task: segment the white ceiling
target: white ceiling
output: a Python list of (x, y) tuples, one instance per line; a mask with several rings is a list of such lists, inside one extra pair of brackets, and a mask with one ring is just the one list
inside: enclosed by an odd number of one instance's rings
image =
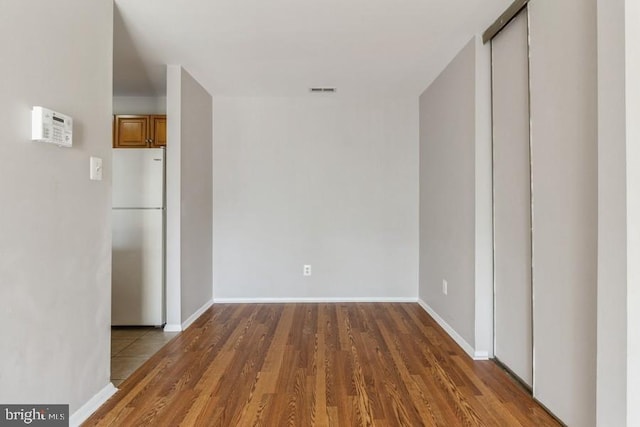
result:
[(114, 93), (118, 95), (157, 95), (165, 93), (165, 64), (180, 64), (214, 95), (287, 96), (306, 94), (311, 86), (336, 86), (341, 94), (368, 95), (419, 94), (439, 73), (460, 48), (475, 34), (483, 31), (506, 9), (512, 0), (181, 0), (115, 0), (114, 23)]

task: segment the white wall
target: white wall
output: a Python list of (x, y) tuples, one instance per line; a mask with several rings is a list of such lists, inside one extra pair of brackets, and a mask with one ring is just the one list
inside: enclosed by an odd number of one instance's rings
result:
[(181, 99), (182, 81), (182, 68), (178, 65), (167, 65), (167, 117), (166, 178), (166, 276), (166, 323), (165, 330), (174, 331), (182, 331), (181, 274), (181, 172), (181, 129), (182, 103)]
[(596, 314), (598, 181), (597, 176), (597, 99), (596, 0), (530, 1), (532, 164), (533, 212), (534, 356), (534, 395), (546, 406), (569, 425), (590, 426), (595, 424), (596, 397)]
[(637, 119), (640, 109), (640, 49), (635, 41), (639, 36), (640, 8), (636, 0), (598, 0), (598, 7), (598, 156), (598, 207), (598, 240), (598, 334), (597, 421), (599, 426), (640, 426), (640, 408), (637, 404), (640, 398), (640, 330), (633, 326), (640, 324), (640, 269), (637, 261), (640, 256), (640, 175), (638, 171), (640, 163), (640, 151), (638, 145), (640, 130)]
[(194, 320), (193, 316), (212, 303), (213, 282), (212, 271), (212, 228), (213, 224), (212, 209), (212, 99), (209, 93), (180, 66), (170, 65), (167, 70), (167, 215), (167, 330), (181, 330)]
[[(463, 338), (470, 347), (475, 347), (475, 200), (476, 78), (476, 40), (471, 40), (421, 96), (419, 109), (420, 125), (420, 298)], [(443, 279), (448, 281), (448, 294), (444, 295), (442, 288)]]
[[(3, 2), (0, 17), (0, 49), (3, 65), (0, 69), (0, 114), (4, 119), (0, 147), (0, 277), (0, 326), (0, 403), (69, 403), (71, 414), (109, 384), (111, 277), (111, 175), (112, 53), (112, 0), (62, 0), (56, 1), (34, 0), (27, 2)], [(72, 116), (74, 120), (74, 147), (69, 149), (30, 142), (30, 108), (40, 104)], [(89, 156), (103, 158), (104, 177), (102, 182), (89, 181)]]
[(598, 240), (597, 369), (597, 425), (602, 426), (622, 427), (626, 425), (627, 401), (627, 225), (626, 180), (627, 175), (626, 154), (625, 55), (625, 0), (598, 0)]
[(183, 68), (181, 78), (181, 134), (180, 138), (181, 160), (181, 238), (182, 244), (181, 259), (182, 271), (181, 286), (182, 290), (181, 303), (182, 319), (183, 323), (203, 306), (212, 301), (213, 280), (212, 271), (212, 252), (213, 246), (212, 237), (213, 217), (212, 208), (213, 198), (212, 177), (212, 131), (212, 96)]
[(627, 179), (626, 183), (627, 199), (627, 314), (627, 426), (636, 426), (640, 425), (640, 358), (640, 289), (640, 232), (640, 122), (638, 118), (640, 114), (640, 45), (636, 42), (640, 37), (640, 3), (636, 0), (625, 0), (625, 25), (626, 41), (625, 46), (626, 56), (626, 139), (627, 161)]
[[(417, 119), (417, 100), (413, 98), (383, 99), (363, 99), (345, 98), (337, 95), (313, 95), (297, 98), (216, 98), (214, 106), (214, 276), (216, 299), (415, 299), (417, 295), (418, 174)], [(303, 264), (312, 264), (312, 276), (302, 277)]]
[[(491, 84), (491, 46), (483, 44), (480, 37), (474, 37), (420, 96), (420, 283), (419, 298), (436, 318), (471, 356), (477, 359), (493, 358), (493, 262)], [(449, 289), (446, 297), (442, 291), (442, 279), (447, 280)]]
[(138, 96), (113, 96), (113, 114), (123, 114), (137, 114), (141, 115), (152, 114), (166, 114), (166, 97)]

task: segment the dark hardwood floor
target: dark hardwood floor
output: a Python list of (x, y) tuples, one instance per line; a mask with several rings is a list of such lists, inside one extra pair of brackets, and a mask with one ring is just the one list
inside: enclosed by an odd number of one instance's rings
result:
[(350, 304), (217, 304), (122, 383), (118, 392), (83, 425), (135, 426), (140, 425), (167, 426), (435, 426), (559, 426), (517, 383), (492, 362), (473, 362), (418, 304)]

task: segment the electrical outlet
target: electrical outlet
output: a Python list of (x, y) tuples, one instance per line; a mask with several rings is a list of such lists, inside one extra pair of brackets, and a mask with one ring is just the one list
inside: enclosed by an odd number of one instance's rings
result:
[(444, 295), (447, 295), (448, 293), (448, 284), (447, 280), (443, 279), (442, 282), (442, 291)]
[(303, 268), (303, 275), (306, 276), (311, 276), (311, 265), (304, 265)]

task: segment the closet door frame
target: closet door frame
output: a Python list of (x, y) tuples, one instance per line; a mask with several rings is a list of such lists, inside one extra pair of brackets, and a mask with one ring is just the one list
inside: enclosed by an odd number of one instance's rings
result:
[(529, 123), (528, 135), (529, 175), (530, 195), (529, 215), (531, 228), (530, 232), (531, 256), (530, 264), (531, 308), (531, 387), (495, 356), (495, 361), (508, 371), (528, 390), (535, 396), (535, 345), (534, 338), (535, 320), (533, 315), (535, 303), (535, 281), (533, 268), (535, 255), (533, 244), (534, 221), (533, 214), (534, 193), (532, 184), (533, 180), (533, 170), (532, 159), (533, 145), (531, 119), (531, 80), (530, 33), (530, 17), (528, 9), (528, 0), (517, 0), (483, 33), (483, 43), (490, 43), (491, 55), (491, 91), (492, 101), (491, 105), (492, 125), (492, 178), (493, 208), (492, 220), (493, 224), (493, 302), (494, 306), (493, 315), (493, 346), (495, 355), (497, 334), (496, 297), (496, 224), (495, 163), (494, 141), (495, 131), (494, 108), (493, 100), (494, 92), (494, 60), (492, 40), (515, 19), (524, 13), (526, 17), (527, 27), (527, 68), (528, 76), (527, 80)]

